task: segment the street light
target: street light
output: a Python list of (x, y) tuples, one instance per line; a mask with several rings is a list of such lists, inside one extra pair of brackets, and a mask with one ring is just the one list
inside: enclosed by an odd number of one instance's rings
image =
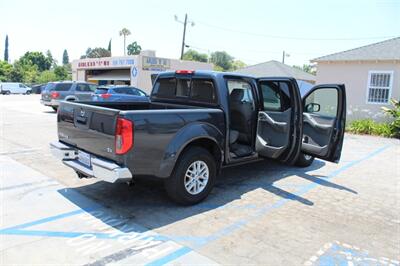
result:
[(185, 42), (186, 28), (188, 22), (189, 22), (191, 26), (193, 26), (196, 24), (192, 21), (188, 21), (187, 19), (187, 14), (185, 14), (185, 18), (184, 21), (180, 21), (177, 15), (174, 15), (175, 21), (176, 21), (184, 25), (183, 36), (182, 42), (181, 55), (180, 59), (182, 60), (183, 58), (184, 50), (185, 46)]

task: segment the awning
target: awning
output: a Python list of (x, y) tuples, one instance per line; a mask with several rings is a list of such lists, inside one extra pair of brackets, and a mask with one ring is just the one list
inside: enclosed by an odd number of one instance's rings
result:
[(100, 81), (116, 80), (125, 81), (130, 81), (131, 77), (130, 76), (130, 71), (128, 70), (109, 70), (111, 71), (104, 72), (96, 75), (88, 76), (87, 80)]

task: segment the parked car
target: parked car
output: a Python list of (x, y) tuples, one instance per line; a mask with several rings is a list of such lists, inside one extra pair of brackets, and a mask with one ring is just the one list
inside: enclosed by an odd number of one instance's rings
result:
[(8, 82), (4, 83), (0, 83), (0, 93), (3, 94), (30, 94), (32, 91), (32, 89), (22, 83)]
[(49, 82), (44, 89), (41, 94), (41, 102), (43, 105), (52, 107), (56, 111), (61, 100), (70, 101), (90, 101), (93, 93), (97, 89), (97, 85), (90, 83), (85, 82), (65, 81), (58, 82)]
[(47, 84), (36, 84), (31, 86), (32, 88), (32, 93), (39, 94), (41, 94), (42, 90), (46, 87)]
[(301, 97), (296, 80), (292, 78), (255, 78), (237, 74), (207, 71), (177, 71), (158, 74), (148, 103), (90, 102), (78, 103), (62, 102), (58, 114), (58, 141), (50, 144), (52, 153), (77, 172), (78, 177), (94, 177), (107, 182), (133, 182), (136, 176), (153, 176), (163, 179), (167, 193), (175, 201), (182, 204), (194, 204), (200, 202), (210, 193), (217, 175), (224, 167), (252, 162), (264, 158), (274, 159), (287, 164), (302, 166), (309, 166), (315, 158), (338, 163), (341, 153), (345, 128), (346, 108), (345, 86), (339, 84), (317, 85)]
[(117, 101), (121, 102), (126, 101), (130, 102), (135, 101), (148, 101), (149, 99), (147, 94), (143, 91), (137, 88), (129, 86), (111, 86), (109, 87), (98, 87), (92, 97), (93, 102), (94, 101)]

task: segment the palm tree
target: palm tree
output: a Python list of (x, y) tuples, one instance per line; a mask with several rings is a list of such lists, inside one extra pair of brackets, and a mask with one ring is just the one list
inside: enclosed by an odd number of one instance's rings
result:
[(132, 33), (126, 28), (122, 28), (124, 29), (120, 30), (119, 34), (120, 36), (124, 36), (124, 55), (126, 55), (126, 36), (130, 35)]

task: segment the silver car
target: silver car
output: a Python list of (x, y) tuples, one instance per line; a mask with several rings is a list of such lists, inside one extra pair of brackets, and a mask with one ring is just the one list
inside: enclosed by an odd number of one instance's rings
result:
[(58, 107), (61, 100), (72, 101), (91, 101), (92, 95), (98, 86), (92, 83), (75, 81), (63, 81), (59, 82), (49, 82), (44, 89), (41, 94), (41, 103), (46, 106), (52, 107), (56, 111)]

